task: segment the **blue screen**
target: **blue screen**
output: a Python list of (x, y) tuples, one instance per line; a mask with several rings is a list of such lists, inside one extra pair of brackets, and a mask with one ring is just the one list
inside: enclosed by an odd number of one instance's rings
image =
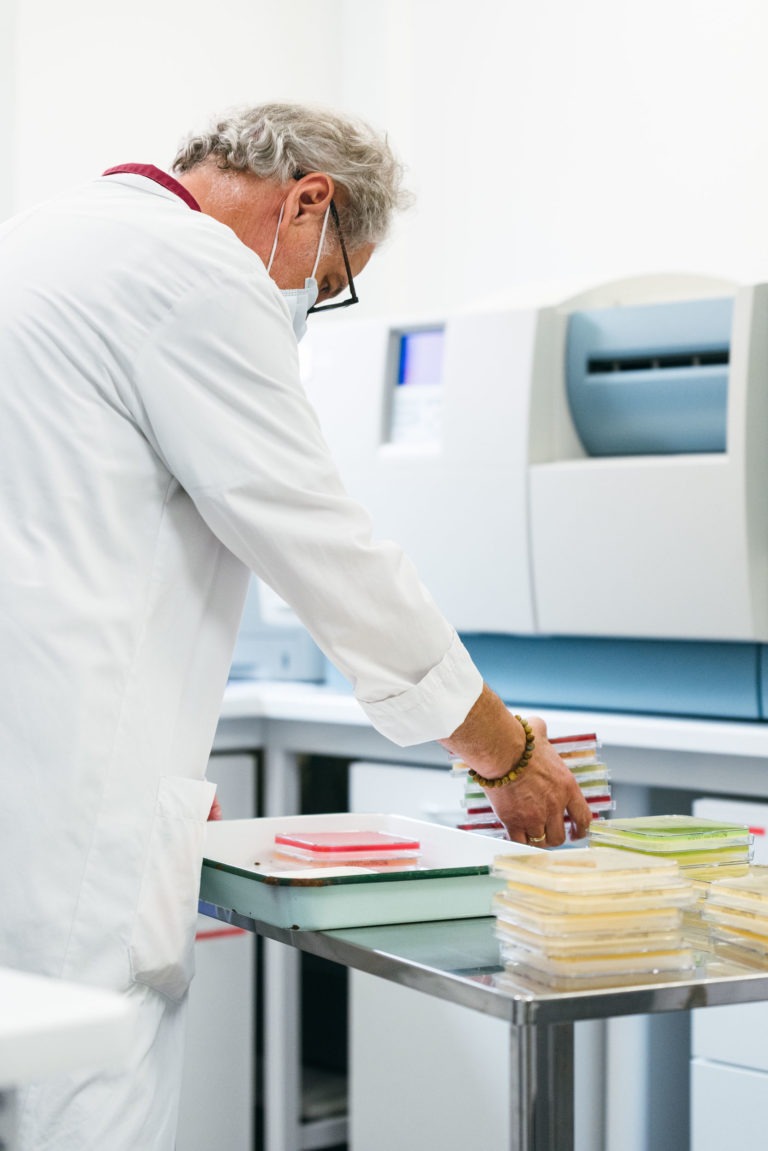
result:
[(401, 336), (398, 374), (397, 381), (398, 385), (436, 385), (442, 382), (444, 335), (443, 329), (431, 329), (408, 333)]

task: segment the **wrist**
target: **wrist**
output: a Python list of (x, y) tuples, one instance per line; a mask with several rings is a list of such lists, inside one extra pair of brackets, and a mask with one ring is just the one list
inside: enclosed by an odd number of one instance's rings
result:
[(487, 777), (482, 775), (473, 768), (469, 768), (469, 776), (483, 788), (493, 788), (503, 786), (512, 782), (521, 775), (530, 761), (535, 747), (535, 736), (530, 724), (519, 715), (514, 715), (514, 719), (521, 730), (524, 742), (520, 753), (513, 758), (512, 764), (503, 775)]

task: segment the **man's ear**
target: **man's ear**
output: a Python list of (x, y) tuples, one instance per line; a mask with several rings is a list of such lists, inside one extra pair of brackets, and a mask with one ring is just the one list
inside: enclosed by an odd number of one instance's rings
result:
[(312, 219), (325, 213), (334, 195), (335, 185), (332, 177), (326, 173), (317, 172), (307, 174), (297, 181), (296, 186), (292, 191), (291, 199), (294, 219), (298, 222), (302, 217)]

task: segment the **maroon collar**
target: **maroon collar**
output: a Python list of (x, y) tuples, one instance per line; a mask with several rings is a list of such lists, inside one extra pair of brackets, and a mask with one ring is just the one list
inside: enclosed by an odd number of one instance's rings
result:
[(102, 175), (107, 176), (122, 173), (128, 173), (143, 176), (157, 183), (177, 195), (192, 209), (199, 212), (202, 208), (187, 189), (172, 176), (151, 164), (127, 163), (107, 169)]

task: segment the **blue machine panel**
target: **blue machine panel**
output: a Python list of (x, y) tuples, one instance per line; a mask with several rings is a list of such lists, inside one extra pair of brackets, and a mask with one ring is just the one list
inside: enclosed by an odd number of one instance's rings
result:
[(620, 307), (578, 312), (569, 317), (566, 346), (566, 377), (568, 398), (574, 424), (588, 455), (599, 456), (726, 451), (726, 413), (733, 299), (707, 299), (632, 307)]
[[(555, 708), (752, 721), (768, 720), (768, 645), (728, 642), (638, 640), (582, 637), (553, 637), (465, 634), (461, 637), (486, 682), (510, 705), (537, 708)], [(326, 667), (326, 685), (336, 690), (350, 690), (349, 685), (330, 663)]]
[(759, 669), (767, 656), (758, 644), (561, 637), (525, 637), (490, 635), (462, 635), (463, 640), (487, 683), (508, 703), (544, 707), (557, 707), (731, 719), (758, 720), (768, 713), (762, 706)]
[(768, 718), (768, 645), (760, 645), (758, 679), (761, 709), (761, 717), (764, 719)]

